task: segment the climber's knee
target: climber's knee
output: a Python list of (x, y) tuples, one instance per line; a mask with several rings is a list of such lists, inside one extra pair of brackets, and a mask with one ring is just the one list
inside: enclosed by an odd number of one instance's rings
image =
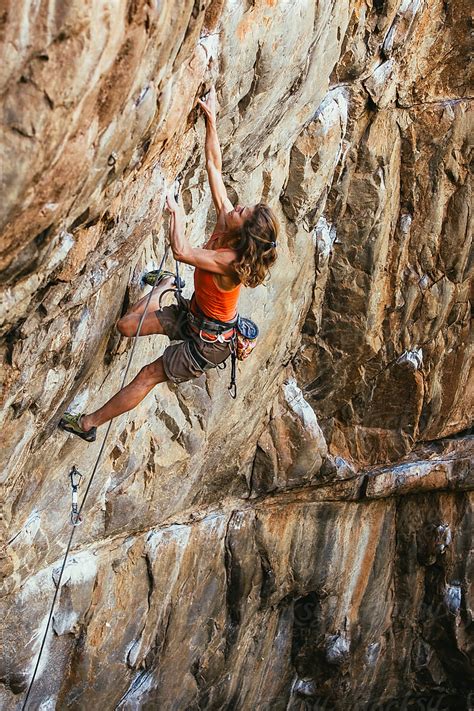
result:
[(133, 337), (136, 333), (139, 320), (134, 314), (124, 316), (117, 321), (116, 326), (117, 330), (123, 335), (127, 337)]
[(164, 382), (168, 379), (163, 368), (162, 356), (155, 361), (143, 367), (137, 376), (144, 385), (151, 386)]

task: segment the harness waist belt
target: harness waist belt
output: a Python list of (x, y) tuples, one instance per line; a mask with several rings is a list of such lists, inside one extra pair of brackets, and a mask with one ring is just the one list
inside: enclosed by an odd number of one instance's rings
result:
[(234, 329), (217, 334), (215, 333), (210, 333), (202, 329), (196, 327), (189, 323), (190, 329), (199, 335), (201, 339), (207, 342), (212, 342), (217, 341), (224, 342), (230, 342), (234, 336), (235, 330)]
[[(203, 332), (207, 335), (224, 336), (224, 335), (231, 336), (234, 334), (236, 323), (237, 323), (238, 315), (231, 321), (224, 322), (205, 315), (196, 302), (194, 295), (187, 315), (190, 326), (197, 332)], [(196, 308), (197, 314), (192, 312), (192, 308)]]
[(190, 311), (188, 313), (188, 320), (191, 326), (198, 330), (203, 330), (210, 333), (219, 335), (228, 332), (233, 331), (235, 327), (236, 321), (226, 323), (212, 320), (206, 317), (198, 317)]

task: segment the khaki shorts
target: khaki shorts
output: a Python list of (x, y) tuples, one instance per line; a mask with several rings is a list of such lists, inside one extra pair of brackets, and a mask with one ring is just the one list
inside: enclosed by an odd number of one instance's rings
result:
[[(165, 350), (162, 356), (164, 371), (170, 381), (177, 384), (198, 377), (207, 371), (224, 362), (231, 354), (230, 344), (216, 341), (211, 343), (204, 342), (197, 333), (192, 330), (188, 325), (186, 309), (176, 304), (154, 311), (161, 324), (166, 335), (173, 341), (182, 341), (177, 343), (171, 343)], [(183, 302), (189, 306), (189, 300), (183, 299)]]

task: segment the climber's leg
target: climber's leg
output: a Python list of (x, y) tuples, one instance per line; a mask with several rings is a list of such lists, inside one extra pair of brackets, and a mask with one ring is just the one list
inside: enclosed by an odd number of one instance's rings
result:
[(102, 407), (89, 415), (83, 415), (80, 421), (81, 427), (84, 431), (88, 431), (93, 427), (97, 427), (117, 416), (136, 407), (153, 388), (157, 384), (164, 382), (168, 379), (163, 368), (162, 361), (162, 356), (155, 361), (143, 367), (136, 377), (126, 386), (115, 395)]
[[(173, 287), (174, 276), (170, 276), (162, 279), (158, 285), (155, 288), (148, 307), (147, 310), (151, 311), (160, 309), (159, 302), (160, 298), (164, 291)], [(141, 315), (145, 308), (149, 295), (147, 294), (130, 307), (123, 318), (132, 313)]]
[[(129, 337), (135, 336), (142, 316), (137, 313), (129, 313), (122, 317), (117, 323), (117, 328), (122, 335)], [(157, 315), (155, 310), (151, 310), (144, 318), (140, 331), (140, 336), (155, 334), (167, 335)]]
[(149, 301), (149, 294), (143, 297), (129, 308), (125, 315), (118, 320), (117, 324), (117, 328), (121, 334), (127, 337), (132, 337), (136, 335), (141, 316), (147, 305), (147, 312), (140, 331), (140, 335), (145, 335), (158, 334), (169, 335), (162, 325), (156, 313), (160, 308), (160, 298), (164, 292), (173, 288), (175, 277), (171, 273), (170, 276), (162, 276), (159, 284), (155, 287), (152, 295)]

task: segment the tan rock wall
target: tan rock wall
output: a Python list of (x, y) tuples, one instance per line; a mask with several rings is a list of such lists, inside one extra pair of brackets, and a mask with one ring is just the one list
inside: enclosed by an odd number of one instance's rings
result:
[[(1, 473), (4, 547), (0, 561), (3, 618), (0, 669), (0, 706), (19, 709), (34, 665), (69, 532), (70, 488), (67, 474), (74, 463), (88, 479), (102, 442), (88, 445), (56, 430), (63, 410), (93, 410), (118, 390), (132, 344), (113, 329), (126, 305), (143, 294), (141, 275), (160, 261), (168, 230), (162, 214), (166, 186), (182, 171), (188, 236), (198, 246), (213, 227), (214, 213), (203, 162), (204, 121), (194, 101), (215, 80), (219, 102), (218, 125), (229, 197), (248, 204), (265, 199), (280, 218), (279, 258), (268, 286), (244, 293), (240, 309), (261, 324), (261, 337), (254, 356), (239, 367), (239, 397), (235, 405), (227, 395), (227, 373), (215, 372), (183, 386), (158, 386), (135, 411), (116, 419), (72, 551), (32, 700), (32, 708), (299, 709), (306, 703), (346, 708), (349, 694), (355, 705), (438, 692), (464, 700), (471, 687), (469, 624), (471, 620), (472, 450), (473, 389), (469, 302), (473, 268), (469, 162), (472, 131), (469, 94), (467, 3), (414, 0), (308, 2), (172, 2), (117, 1), (53, 3), (4, 3), (1, 24), (1, 344), (3, 392)], [(163, 352), (165, 338), (140, 338), (130, 377)]]

